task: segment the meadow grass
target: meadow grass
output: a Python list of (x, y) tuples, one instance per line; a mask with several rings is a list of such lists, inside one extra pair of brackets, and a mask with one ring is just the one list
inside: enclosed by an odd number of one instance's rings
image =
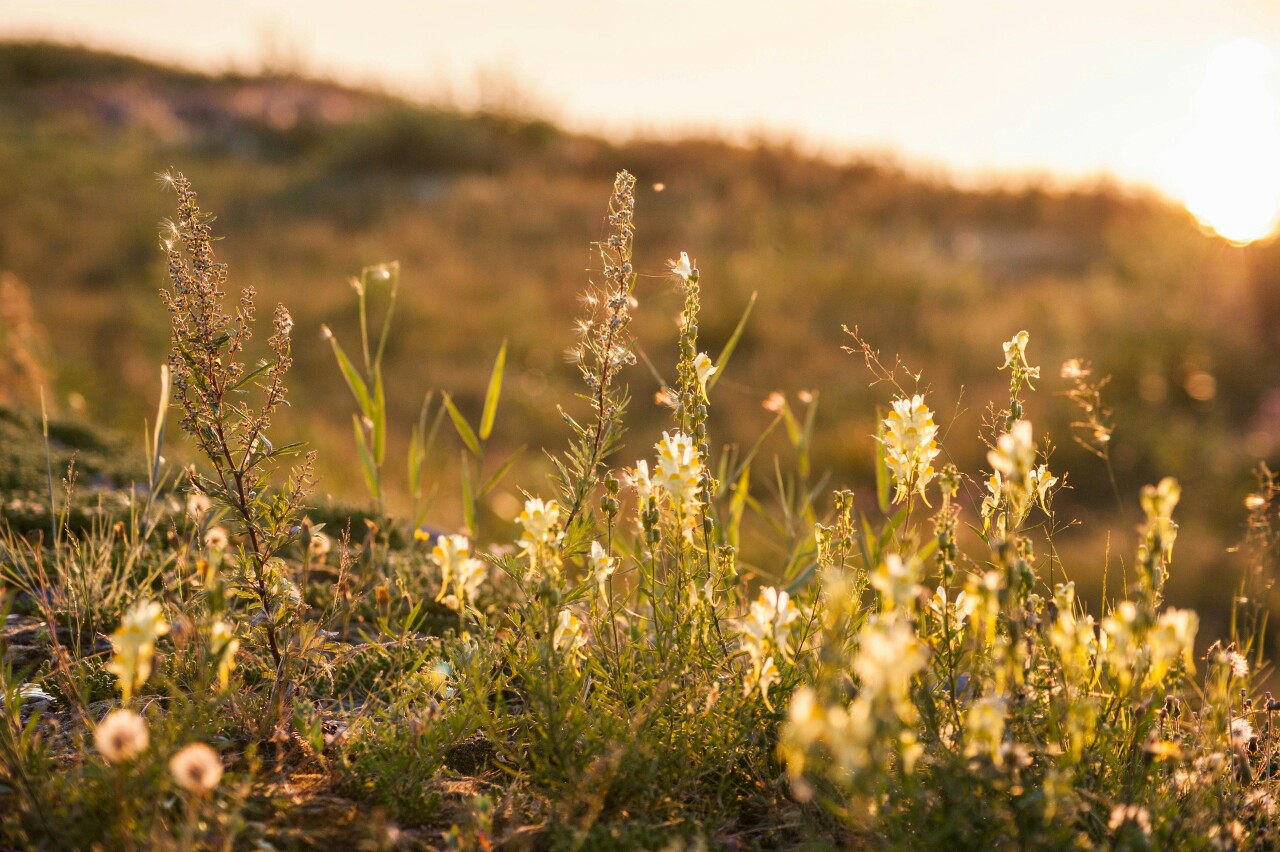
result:
[[(525, 496), (514, 526), (498, 526), (477, 507), (514, 469), (515, 456), (490, 446), (502, 420), (507, 346), (482, 358), (489, 378), (477, 418), (447, 393), (425, 397), (402, 463), (392, 458), (384, 351), (393, 336), (400, 266), (370, 266), (354, 280), (360, 347), (328, 334), (338, 372), (351, 393), (355, 457), (373, 509), (362, 522), (323, 526), (307, 514), (315, 458), (277, 424), (292, 358), (290, 312), (277, 306), (266, 347), (255, 347), (256, 307), (252, 287), (233, 297), (208, 217), (182, 174), (165, 175), (179, 208), (160, 236), (168, 265), (171, 350), (146, 448), (146, 483), (124, 495), (127, 519), (75, 527), (67, 521), (76, 482), (73, 463), (59, 492), (46, 456), (50, 530), (6, 534), (0, 552), (6, 662), (0, 668), (0, 830), (8, 845), (59, 848), (864, 848), (1268, 848), (1275, 810), (1275, 699), (1259, 691), (1280, 486), (1265, 467), (1247, 500), (1248, 530), (1229, 632), (1204, 637), (1196, 613), (1166, 605), (1181, 488), (1167, 477), (1127, 499), (1136, 520), (1135, 552), (1112, 558), (1102, 608), (1090, 613), (1054, 541), (1062, 526), (1053, 506), (1067, 479), (1026, 413), (1041, 376), (1032, 335), (1011, 328), (1001, 356), (1009, 394), (990, 405), (981, 435), (951, 435), (924, 376), (886, 358), (855, 328), (846, 347), (866, 368), (881, 407), (866, 451), (875, 458), (875, 482), (835, 488), (812, 461), (818, 394), (769, 398), (770, 423), (753, 443), (720, 442), (712, 399), (751, 318), (741, 315), (718, 353), (702, 350), (703, 271), (683, 252), (664, 275), (682, 299), (675, 359), (643, 358), (632, 320), (644, 307), (635, 260), (636, 178), (621, 171), (609, 198), (597, 269), (566, 342), (583, 387), (558, 409), (567, 440), (544, 449), (551, 475), (515, 485)], [(1113, 421), (1104, 399), (1105, 382), (1080, 360), (1063, 366), (1078, 440), (1109, 472)], [(669, 423), (652, 450), (626, 445), (630, 376), (644, 359), (658, 380)], [(458, 530), (428, 528), (428, 468), (444, 423), (457, 439)], [(201, 461), (177, 470), (164, 459), (168, 408)], [(413, 499), (411, 517), (397, 517), (384, 498), (398, 468)], [(984, 470), (959, 470), (945, 443), (982, 446)], [(760, 453), (770, 435), (782, 436), (787, 456)], [(746, 529), (762, 557), (741, 558)]]

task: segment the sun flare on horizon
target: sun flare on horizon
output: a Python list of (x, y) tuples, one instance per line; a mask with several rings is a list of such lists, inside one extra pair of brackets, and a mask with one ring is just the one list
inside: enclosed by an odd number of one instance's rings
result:
[(1231, 242), (1242, 245), (1271, 236), (1280, 224), (1280, 124), (1272, 83), (1276, 64), (1273, 49), (1253, 39), (1241, 38), (1219, 46), (1210, 57), (1196, 102), (1193, 127), (1168, 160), (1169, 186), (1201, 224)]

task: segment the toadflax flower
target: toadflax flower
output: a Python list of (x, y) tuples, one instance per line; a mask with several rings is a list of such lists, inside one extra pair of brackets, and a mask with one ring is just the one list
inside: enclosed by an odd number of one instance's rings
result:
[(1050, 490), (1058, 483), (1058, 478), (1051, 475), (1044, 464), (1036, 465), (1037, 452), (1031, 421), (1019, 420), (1008, 433), (999, 437), (994, 448), (988, 452), (988, 461), (994, 471), (987, 484), (989, 494), (984, 500), (982, 507), (984, 522), (988, 527), (1003, 507), (1005, 513), (1002, 518), (1006, 530), (1017, 530), (1033, 505), (1039, 505), (1043, 511), (1048, 511)]
[(668, 260), (667, 263), (672, 274), (686, 282), (694, 275), (694, 269), (687, 253), (682, 251), (677, 260)]
[(561, 610), (558, 615), (557, 624), (553, 634), (553, 646), (555, 650), (575, 661), (587, 640), (582, 631), (582, 623), (572, 611), (566, 608)]
[(440, 535), (432, 551), (432, 560), (441, 569), (441, 587), (435, 600), (456, 611), (473, 601), (480, 585), (487, 576), (487, 570), (483, 562), (470, 555), (471, 544), (465, 535)]
[(1165, 477), (1155, 486), (1147, 485), (1142, 489), (1141, 500), (1147, 519), (1148, 532), (1160, 546), (1161, 554), (1166, 561), (1171, 560), (1172, 549), (1177, 535), (1178, 525), (1172, 521), (1172, 514), (1180, 499), (1181, 490), (1177, 481), (1171, 477)]
[(801, 614), (787, 592), (771, 587), (763, 587), (756, 601), (752, 603), (740, 628), (741, 643), (750, 660), (750, 667), (744, 676), (743, 691), (744, 697), (758, 688), (766, 705), (771, 708), (768, 695), (769, 689), (779, 678), (775, 655), (780, 654), (786, 659), (791, 659), (790, 636), (795, 622)]
[(639, 460), (634, 468), (626, 469), (623, 475), (623, 480), (627, 485), (635, 490), (642, 501), (655, 496), (654, 487), (650, 477), (648, 462), (644, 460)]
[(606, 598), (609, 577), (616, 571), (617, 559), (610, 557), (604, 547), (597, 541), (593, 541), (590, 552), (591, 574), (596, 583), (601, 598)]
[(793, 783), (798, 782), (810, 758), (830, 764), (829, 771), (843, 779), (872, 767), (887, 768), (894, 763), (910, 774), (923, 749), (911, 728), (919, 717), (910, 697), (911, 682), (928, 661), (927, 650), (906, 619), (873, 617), (864, 626), (858, 635), (857, 649), (851, 667), (859, 683), (858, 693), (850, 703), (826, 703), (809, 687), (799, 687), (792, 697), (787, 719), (780, 731), (780, 747)]
[(223, 764), (216, 751), (206, 744), (197, 742), (185, 746), (171, 757), (169, 766), (172, 777), (182, 788), (193, 794), (203, 795), (213, 791), (218, 785), (223, 774)]
[(1040, 375), (1040, 368), (1030, 366), (1027, 358), (1026, 351), (1030, 335), (1025, 330), (1019, 332), (1009, 341), (1002, 344), (1006, 362), (999, 369), (1011, 369), (1014, 374), (1014, 381), (1020, 385), (1022, 381), (1034, 378), (1038, 379)]
[(553, 500), (544, 502), (541, 498), (531, 498), (526, 501), (523, 509), (517, 519), (522, 529), (522, 536), (517, 542), (523, 549), (526, 554), (536, 553), (540, 546), (557, 544), (563, 534), (560, 528), (560, 508), (557, 502)]
[(162, 605), (153, 601), (143, 601), (134, 605), (125, 615), (116, 631), (110, 637), (114, 654), (106, 668), (118, 677), (124, 701), (128, 701), (136, 689), (146, 682), (151, 673), (156, 640), (169, 632), (169, 624), (164, 620)]
[(904, 561), (899, 554), (889, 552), (870, 578), (870, 583), (881, 595), (884, 611), (888, 612), (898, 608), (911, 609), (913, 603), (919, 596), (920, 588), (918, 584), (919, 570), (918, 560), (912, 558)]
[(655, 486), (666, 492), (676, 504), (688, 509), (695, 508), (698, 504), (697, 496), (699, 492), (703, 465), (698, 451), (694, 446), (692, 438), (683, 432), (670, 433), (664, 432), (662, 440), (656, 445), (659, 455), (653, 478)]
[(240, 640), (236, 637), (233, 626), (222, 620), (218, 620), (211, 625), (210, 632), (210, 653), (217, 662), (217, 671), (220, 685), (224, 690), (227, 686), (230, 672), (234, 668), (235, 656), (239, 648)]
[(1198, 626), (1198, 615), (1194, 611), (1169, 608), (1163, 613), (1148, 633), (1146, 640), (1149, 651), (1149, 667), (1146, 680), (1152, 684), (1160, 684), (1169, 670), (1178, 660), (1182, 661), (1188, 673), (1194, 674), (1194, 644)]
[(940, 453), (936, 440), (938, 428), (934, 423), (932, 413), (924, 403), (923, 396), (918, 394), (909, 399), (899, 398), (892, 403), (893, 409), (883, 423), (885, 430), (881, 442), (885, 448), (886, 464), (893, 476), (896, 490), (894, 501), (899, 503), (915, 491), (924, 497), (926, 484), (936, 475), (931, 461)]
[(694, 368), (697, 380), (704, 396), (706, 393), (706, 385), (708, 380), (717, 372), (717, 368), (706, 353), (700, 351), (694, 359)]
[(127, 762), (146, 750), (149, 744), (149, 730), (146, 722), (139, 714), (127, 709), (117, 709), (107, 714), (96, 727), (94, 733), (94, 747), (110, 763), (116, 764)]

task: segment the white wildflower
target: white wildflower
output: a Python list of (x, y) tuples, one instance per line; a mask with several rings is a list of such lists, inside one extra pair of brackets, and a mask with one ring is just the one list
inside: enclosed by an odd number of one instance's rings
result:
[(668, 260), (667, 263), (672, 274), (686, 282), (694, 275), (694, 269), (687, 252), (681, 251), (678, 260)]

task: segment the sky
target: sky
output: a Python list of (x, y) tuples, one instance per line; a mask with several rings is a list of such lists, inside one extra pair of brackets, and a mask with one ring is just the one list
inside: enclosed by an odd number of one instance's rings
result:
[(573, 129), (619, 134), (705, 132), (790, 138), (828, 154), (892, 152), (910, 163), (939, 167), (962, 179), (1033, 173), (1085, 176), (1109, 175), (1184, 196), (1188, 157), (1206, 131), (1205, 85), (1216, 51), (1244, 39), (1260, 62), (1248, 111), (1276, 112), (1273, 60), (1280, 42), (1280, 0), (789, 0), (784, 3), (714, 0), (542, 0), (535, 2), (360, 0), (220, 0), (196, 4), (173, 0), (0, 0), (0, 37), (44, 36), (107, 47), (201, 68), (250, 70), (266, 59), (351, 82), (370, 82), (422, 99), (448, 94), (464, 105), (506, 89)]

